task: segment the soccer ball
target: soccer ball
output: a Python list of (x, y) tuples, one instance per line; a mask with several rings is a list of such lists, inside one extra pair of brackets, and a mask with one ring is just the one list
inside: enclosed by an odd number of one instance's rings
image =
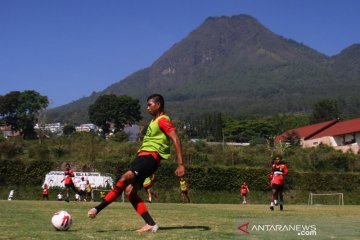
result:
[(72, 218), (70, 214), (66, 211), (59, 211), (55, 213), (54, 214), (51, 220), (52, 225), (56, 230), (61, 231), (65, 231), (69, 229), (72, 223)]

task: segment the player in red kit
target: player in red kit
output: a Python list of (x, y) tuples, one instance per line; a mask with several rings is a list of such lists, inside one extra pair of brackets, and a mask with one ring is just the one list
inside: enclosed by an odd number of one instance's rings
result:
[(69, 192), (70, 188), (77, 194), (78, 194), (78, 190), (75, 186), (72, 179), (74, 176), (74, 172), (71, 168), (69, 163), (67, 163), (66, 166), (64, 173), (64, 179), (61, 181), (64, 181), (66, 190), (66, 196), (65, 201), (69, 202)]
[(247, 182), (243, 182), (243, 183), (240, 187), (240, 192), (243, 197), (243, 202), (241, 203), (246, 204), (247, 204), (246, 197), (248, 192), (250, 192), (248, 187), (246, 183)]
[(278, 155), (275, 159), (275, 163), (272, 166), (272, 178), (271, 182), (272, 192), (272, 199), (271, 203), (270, 208), (273, 212), (274, 208), (275, 207), (273, 206), (278, 204), (278, 194), (280, 198), (280, 209), (282, 212), (283, 208), (283, 191), (285, 182), (284, 177), (288, 174), (288, 170), (286, 165), (282, 163), (282, 157)]
[(47, 184), (44, 184), (43, 191), (43, 199), (45, 200), (49, 200), (48, 196), (49, 194), (49, 189)]

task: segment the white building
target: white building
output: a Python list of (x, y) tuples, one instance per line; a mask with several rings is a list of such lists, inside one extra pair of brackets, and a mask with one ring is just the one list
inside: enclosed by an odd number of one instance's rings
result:
[(86, 124), (81, 124), (80, 126), (76, 126), (76, 132), (97, 132), (99, 129), (99, 127), (94, 124), (90, 123)]
[(63, 134), (63, 131), (64, 125), (63, 125), (60, 123), (52, 123), (46, 124), (43, 126), (42, 126), (37, 123), (34, 127), (35, 130), (39, 130), (40, 129), (44, 131), (51, 132), (52, 134), (61, 135)]

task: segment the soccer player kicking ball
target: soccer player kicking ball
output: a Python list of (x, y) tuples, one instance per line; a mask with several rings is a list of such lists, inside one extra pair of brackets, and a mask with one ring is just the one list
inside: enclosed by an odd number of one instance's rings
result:
[(288, 174), (288, 170), (285, 164), (281, 163), (282, 159), (281, 155), (275, 158), (275, 162), (272, 166), (272, 178), (271, 182), (272, 192), (272, 200), (270, 206), (270, 208), (273, 212), (274, 208), (274, 205), (278, 205), (278, 194), (280, 197), (280, 209), (282, 212), (283, 208), (283, 191), (285, 182), (284, 180), (284, 176)]
[(162, 96), (158, 94), (155, 94), (148, 97), (147, 102), (147, 110), (153, 117), (149, 125), (141, 146), (138, 151), (137, 156), (130, 166), (130, 169), (123, 174), (117, 182), (115, 187), (107, 194), (99, 205), (89, 210), (87, 215), (91, 218), (95, 218), (98, 213), (112, 202), (125, 191), (126, 196), (137, 212), (143, 219), (145, 221), (146, 225), (140, 229), (136, 230), (136, 232), (144, 232), (149, 231), (156, 232), (159, 228), (149, 213), (143, 200), (138, 196), (137, 192), (140, 190), (145, 179), (155, 173), (162, 159), (168, 159), (170, 155), (170, 138), (172, 141), (176, 150), (178, 165), (175, 173), (178, 177), (182, 177), (186, 171), (183, 164), (181, 143), (174, 127), (169, 118), (164, 112), (164, 100)]

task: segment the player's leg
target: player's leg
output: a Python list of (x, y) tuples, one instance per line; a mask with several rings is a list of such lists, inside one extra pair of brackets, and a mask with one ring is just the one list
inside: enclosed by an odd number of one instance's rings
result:
[(148, 194), (148, 202), (151, 203), (152, 201), (152, 195), (151, 190), (152, 189), (148, 188), (146, 190)]
[(274, 203), (276, 198), (277, 192), (277, 186), (276, 184), (272, 184), (272, 200), (270, 204), (270, 210), (272, 210), (273, 212), (274, 208)]
[(126, 187), (132, 182), (135, 177), (134, 173), (130, 170), (129, 170), (124, 174), (123, 174), (117, 182), (114, 188), (109, 192), (106, 195), (99, 205), (89, 210), (88, 215), (91, 218), (95, 218), (98, 213), (103, 209), (113, 202), (116, 198), (120, 196)]
[(280, 204), (280, 209), (282, 212), (283, 208), (283, 189), (284, 185), (281, 185), (279, 189)]
[(187, 201), (187, 203), (190, 203), (190, 199), (188, 195), (188, 191), (186, 191), (185, 194)]
[(136, 232), (142, 232), (151, 231), (156, 232), (159, 228), (149, 213), (144, 201), (139, 197), (137, 193), (141, 188), (141, 184), (134, 183), (134, 185), (132, 184), (128, 185), (125, 190), (125, 195), (136, 211), (143, 219), (146, 225), (140, 229), (136, 230)]
[(73, 190), (75, 194), (79, 194), (80, 196), (79, 191), (75, 186), (73, 182), (70, 184), (71, 189)]
[(149, 231), (156, 232), (159, 227), (151, 217), (143, 200), (139, 197), (137, 193), (141, 188), (145, 179), (155, 173), (158, 167), (158, 165), (154, 157), (150, 155), (138, 157), (138, 163), (132, 167), (133, 172), (137, 173), (132, 183), (126, 188), (125, 193), (128, 199), (133, 206), (137, 213), (142, 217), (145, 222), (145, 226), (135, 231), (139, 232), (144, 232)]
[(157, 194), (155, 192), (151, 191), (151, 195), (153, 196), (156, 201), (157, 199)]
[(65, 201), (68, 202), (69, 202), (69, 194), (70, 188), (67, 183), (65, 187), (66, 187), (66, 189), (65, 194), (66, 192), (65, 196), (66, 194), (65, 198)]
[(129, 184), (133, 184), (136, 180), (141, 181), (141, 185), (145, 178), (149, 176), (155, 172), (158, 166), (156, 160), (150, 154), (145, 156), (139, 156), (131, 163), (130, 168), (127, 172), (123, 174), (117, 182), (115, 187), (105, 196), (103, 200), (99, 205), (94, 208), (90, 209), (88, 213), (89, 217), (95, 218), (97, 214), (111, 203), (118, 197), (119, 197)]

